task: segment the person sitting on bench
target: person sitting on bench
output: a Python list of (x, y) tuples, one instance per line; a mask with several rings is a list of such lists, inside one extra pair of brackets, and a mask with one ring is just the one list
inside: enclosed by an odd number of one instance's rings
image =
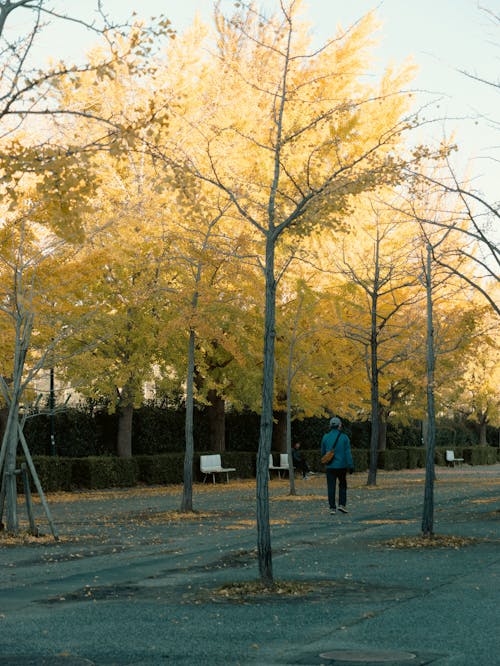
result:
[(300, 449), (301, 443), (297, 442), (293, 444), (292, 451), (292, 456), (293, 464), (294, 468), (299, 470), (302, 473), (303, 479), (307, 479), (309, 474), (310, 470), (303, 454)]

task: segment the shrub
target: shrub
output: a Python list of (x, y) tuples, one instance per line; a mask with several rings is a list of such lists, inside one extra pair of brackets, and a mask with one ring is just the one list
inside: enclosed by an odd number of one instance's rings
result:
[(399, 470), (408, 468), (408, 454), (406, 449), (395, 449), (391, 450), (388, 449), (378, 452), (378, 467), (387, 470)]
[[(47, 492), (68, 491), (72, 489), (72, 460), (68, 458), (64, 458), (55, 456), (33, 456), (32, 460), (43, 491)], [(30, 488), (32, 492), (37, 492), (35, 484), (28, 466), (28, 472), (30, 480)], [(18, 475), (18, 490), (23, 493), (22, 477)], [(20, 458), (16, 465), (19, 469), (21, 463), (26, 462), (24, 458)]]
[(408, 459), (408, 468), (411, 469), (418, 468), (422, 468), (426, 466), (426, 449), (423, 447), (411, 447), (406, 448)]
[(82, 458), (73, 459), (72, 474), (72, 483), (75, 488), (102, 489), (110, 487), (130, 487), (136, 485), (138, 476), (138, 469), (137, 462), (132, 458), (92, 457)]
[(462, 457), (466, 463), (472, 465), (486, 465), (495, 464), (497, 461), (497, 455), (498, 451), (496, 447), (482, 446), (475, 446), (468, 448), (464, 448), (460, 456), (455, 452), (456, 457)]
[(359, 472), (368, 470), (369, 466), (369, 451), (366, 449), (357, 449), (352, 448), (352, 454), (355, 471)]
[[(145, 455), (133, 456), (138, 466), (138, 480), (143, 483), (149, 485), (179, 484), (183, 482), (183, 468), (184, 454), (178, 453), (167, 453), (169, 454), (151, 455)], [(196, 471), (196, 465), (194, 462), (194, 468)]]

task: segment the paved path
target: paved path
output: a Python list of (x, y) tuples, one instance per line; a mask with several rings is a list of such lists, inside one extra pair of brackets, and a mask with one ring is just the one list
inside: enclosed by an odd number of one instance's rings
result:
[[(280, 584), (275, 594), (236, 598), (220, 589), (231, 583), (257, 580), (254, 487), (251, 482), (232, 482), (228, 485), (196, 485), (193, 497), (198, 514), (187, 519), (176, 514), (180, 501), (180, 487), (51, 495), (48, 500), (62, 539), (58, 543), (46, 538), (26, 544), (8, 544), (0, 535), (0, 666), (119, 666), (285, 664), (319, 665), (384, 663), (477, 666), (500, 665), (499, 599), (500, 585), (500, 465), (488, 467), (438, 468), (435, 489), (435, 528), (436, 534), (477, 538), (475, 544), (454, 548), (395, 548), (391, 539), (418, 536), (422, 511), (424, 476), (423, 471), (379, 472), (377, 488), (366, 488), (366, 474), (349, 476), (348, 515), (328, 515), (324, 474), (297, 484), (298, 497), (290, 498), (286, 480), (271, 480), (271, 512), (274, 577)], [(294, 582), (296, 595), (285, 594), (287, 580)], [(42, 523), (43, 515), (38, 505), (37, 514)]]

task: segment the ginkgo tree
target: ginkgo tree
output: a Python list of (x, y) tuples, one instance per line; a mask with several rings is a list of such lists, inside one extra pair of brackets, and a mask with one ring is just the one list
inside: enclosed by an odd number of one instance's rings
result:
[(337, 275), (348, 288), (339, 293), (339, 299), (344, 298), (343, 328), (345, 335), (360, 347), (360, 361), (365, 368), (370, 388), (370, 411), (371, 425), (368, 485), (376, 485), (378, 451), (380, 443), (380, 424), (382, 412), (382, 392), (390, 382), (395, 367), (405, 365), (417, 354), (420, 337), (412, 335), (408, 315), (408, 308), (422, 298), (417, 290), (419, 267), (412, 258), (411, 225), (403, 219), (396, 219), (393, 211), (374, 199), (367, 198), (362, 202), (358, 202), (358, 207), (352, 218), (355, 223), (354, 238), (344, 239), (334, 256), (327, 258)]
[(437, 397), (440, 386), (438, 379), (439, 366), (446, 367), (446, 359), (450, 360), (452, 354), (463, 354), (471, 342), (476, 325), (474, 315), (475, 302), (465, 288), (460, 276), (470, 270), (470, 263), (464, 255), (455, 256), (455, 265), (459, 270), (453, 270), (439, 261), (440, 257), (453, 255), (456, 238), (448, 231), (456, 224), (460, 225), (460, 217), (449, 198), (440, 191), (431, 191), (419, 181), (419, 189), (413, 189), (413, 193), (419, 195), (410, 198), (408, 216), (415, 220), (416, 236), (415, 252), (420, 255), (422, 289), (425, 294), (425, 360), (426, 366), (425, 381), (427, 424), (425, 440), (426, 450), (426, 471), (422, 523), (422, 533), (424, 537), (432, 537), (434, 525), (434, 497)]
[[(400, 151), (403, 133), (413, 127), (414, 121), (405, 116), (410, 99), (401, 91), (408, 78), (408, 71), (388, 71), (376, 85), (368, 85), (360, 79), (368, 67), (372, 33), (376, 24), (370, 14), (350, 29), (335, 36), (322, 48), (313, 48), (304, 22), (299, 18), (304, 5), (298, 0), (282, 2), (276, 14), (268, 19), (259, 15), (254, 6), (239, 2), (239, 10), (228, 18), (216, 7), (216, 50), (209, 59), (202, 39), (195, 44), (198, 54), (203, 47), (203, 59), (198, 58), (198, 74), (190, 85), (187, 79), (187, 56), (182, 71), (184, 100), (169, 107), (169, 127), (178, 129), (164, 145), (155, 145), (156, 155), (168, 164), (175, 163), (227, 195), (242, 223), (252, 226), (262, 237), (264, 249), (262, 263), (265, 306), (261, 424), (257, 471), (257, 512), (259, 569), (262, 582), (270, 586), (273, 580), (269, 521), (268, 466), (273, 424), (275, 319), (276, 289), (275, 255), (277, 242), (291, 228), (303, 235), (320, 226), (343, 229), (352, 198), (361, 192), (398, 180), (406, 160)], [(165, 82), (164, 99), (172, 99), (174, 75), (169, 90)]]
[(118, 414), (117, 455), (129, 458), (132, 454), (132, 428), (133, 410), (144, 400), (144, 383), (154, 380), (154, 370), (157, 359), (159, 329), (168, 321), (168, 299), (165, 294), (169, 278), (175, 269), (167, 263), (171, 245), (170, 232), (162, 214), (166, 199), (157, 190), (162, 188), (163, 181), (156, 176), (144, 156), (125, 150), (120, 157), (106, 152), (98, 157), (101, 186), (92, 201), (93, 209), (91, 218), (85, 220), (88, 228), (94, 216), (99, 220), (99, 230), (92, 234), (88, 233), (86, 241), (81, 250), (82, 260), (94, 267), (93, 278), (87, 286), (84, 301), (95, 308), (95, 316), (72, 344), (75, 349), (83, 346), (85, 351), (74, 355), (65, 367), (65, 377), (69, 384), (77, 387), (80, 394), (106, 403), (110, 411)]
[[(500, 280), (499, 276), (500, 256), (498, 237), (498, 227), (500, 216), (498, 202), (490, 202), (481, 191), (476, 189), (468, 179), (459, 176), (448, 157), (425, 169), (421, 167), (416, 171), (409, 169), (409, 179), (413, 184), (409, 196), (418, 201), (420, 197), (419, 192), (423, 189), (433, 193), (436, 201), (439, 195), (449, 208), (442, 211), (443, 214), (452, 209), (453, 216), (436, 215), (433, 208), (425, 218), (425, 223), (434, 227), (448, 237), (447, 252), (438, 254), (434, 258), (443, 269), (453, 273), (482, 296), (496, 314), (500, 315)], [(415, 218), (422, 214), (422, 210), (418, 213), (414, 213)], [(414, 201), (409, 207), (415, 207)]]
[[(448, 402), (454, 409), (476, 424), (479, 434), (479, 444), (484, 446), (488, 445), (487, 426), (500, 427), (500, 350), (497, 330), (493, 328), (475, 337), (467, 355), (464, 370), (454, 386), (449, 388), (449, 397)], [(496, 445), (497, 441), (489, 444)]]
[[(11, 240), (19, 243), (3, 256), (7, 267), (6, 282), (8, 295), (4, 304), (5, 322), (10, 331), (13, 354), (11, 370), (5, 369), (3, 395), (8, 405), (8, 416), (2, 443), (2, 461), (6, 461), (3, 488), (7, 503), (7, 528), (15, 533), (18, 525), (16, 507), (15, 459), (18, 441), (21, 436), (19, 416), (22, 398), (32, 378), (61, 333), (56, 327), (50, 337), (41, 335), (42, 323), (39, 318), (45, 304), (50, 303), (54, 315), (67, 300), (61, 296), (57, 284), (51, 282), (47, 268), (53, 264), (52, 275), (57, 275), (62, 285), (70, 283), (57, 269), (68, 264), (62, 258), (62, 247), (66, 245), (69, 258), (82, 241), (82, 218), (88, 211), (87, 205), (100, 181), (93, 165), (94, 153), (110, 142), (120, 151), (126, 128), (112, 117), (97, 114), (90, 107), (82, 109), (69, 98), (61, 105), (60, 88), (76, 86), (83, 73), (91, 74), (98, 85), (112, 79), (117, 66), (127, 63), (130, 74), (138, 73), (144, 61), (141, 54), (146, 50), (147, 28), (136, 28), (128, 39), (106, 18), (100, 2), (96, 2), (97, 14), (91, 19), (56, 11), (47, 0), (0, 0), (0, 185), (2, 198), (3, 228)], [(40, 66), (34, 53), (43, 31), (52, 20), (62, 27), (71, 24), (102, 38), (109, 47), (93, 60), (84, 59), (82, 64), (66, 64), (54, 54), (54, 63)], [(161, 18), (157, 27), (162, 34), (169, 33), (168, 24)], [(88, 130), (79, 131), (91, 123), (99, 128), (89, 140)], [(23, 234), (16, 233), (16, 221), (22, 220)], [(46, 341), (45, 351), (37, 347), (41, 339)], [(31, 354), (35, 339), (39, 356)]]
[[(304, 252), (302, 259), (291, 263), (280, 284), (277, 297), (275, 372), (275, 410), (286, 414), (285, 447), (279, 450), (288, 452), (290, 473), (290, 494), (296, 494), (291, 448), (292, 444), (292, 423), (294, 419), (315, 416), (327, 416), (332, 414), (332, 405), (340, 412), (348, 399), (352, 399), (354, 388), (352, 357), (349, 353), (349, 346), (340, 334), (340, 325), (331, 309), (331, 303), (327, 292), (321, 292), (316, 279), (316, 270), (309, 266)], [(284, 401), (277, 401), (282, 396), (286, 396)]]
[[(248, 378), (256, 374), (250, 370), (255, 358), (252, 341), (255, 323), (256, 304), (250, 296), (253, 283), (254, 267), (250, 258), (253, 239), (243, 229), (234, 231), (230, 203), (227, 198), (191, 175), (183, 172), (176, 188), (176, 196), (168, 207), (170, 218), (176, 228), (175, 261), (179, 269), (171, 284), (176, 293), (177, 348), (180, 341), (186, 341), (186, 351), (178, 353), (180, 359), (186, 358), (186, 368), (183, 373), (176, 362), (179, 376), (185, 383), (186, 399), (184, 482), (181, 511), (193, 511), (192, 489), (194, 446), (193, 426), (195, 391), (198, 402), (213, 408), (216, 401), (224, 402), (227, 397), (236, 405), (246, 399), (247, 406), (252, 401)], [(172, 328), (164, 330), (164, 348), (169, 348)], [(239, 268), (235, 276), (234, 265), (239, 259)]]
[[(89, 311), (82, 303), (85, 281), (89, 276), (89, 267), (81, 267), (76, 257), (75, 245), (64, 238), (64, 227), (58, 229), (57, 225), (52, 229), (43, 224), (46, 213), (40, 196), (34, 204), (34, 191), (27, 187), (24, 205), (18, 202), (15, 213), (4, 210), (0, 238), (0, 288), (1, 292), (0, 327), (3, 342), (0, 378), (0, 391), (8, 413), (0, 451), (0, 469), (2, 473), (1, 514), (6, 508), (6, 529), (15, 534), (18, 529), (16, 474), (16, 456), (20, 442), (39, 492), (41, 490), (22, 431), (23, 416), (34, 399), (31, 383), (40, 371), (63, 361), (66, 355), (63, 349), (67, 337), (76, 335), (89, 316)], [(74, 225), (78, 210), (73, 208), (69, 235), (74, 239)]]

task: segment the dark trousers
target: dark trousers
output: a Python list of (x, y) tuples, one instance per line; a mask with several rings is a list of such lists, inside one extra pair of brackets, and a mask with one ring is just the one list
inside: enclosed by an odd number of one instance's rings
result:
[(309, 468), (307, 463), (305, 459), (301, 458), (299, 459), (293, 459), (294, 468), (300, 471), (304, 477), (309, 472)]
[(347, 468), (338, 469), (328, 468), (326, 470), (329, 505), (331, 509), (336, 509), (336, 484), (338, 478), (339, 484), (339, 506), (346, 506), (347, 492), (347, 483), (346, 478)]

